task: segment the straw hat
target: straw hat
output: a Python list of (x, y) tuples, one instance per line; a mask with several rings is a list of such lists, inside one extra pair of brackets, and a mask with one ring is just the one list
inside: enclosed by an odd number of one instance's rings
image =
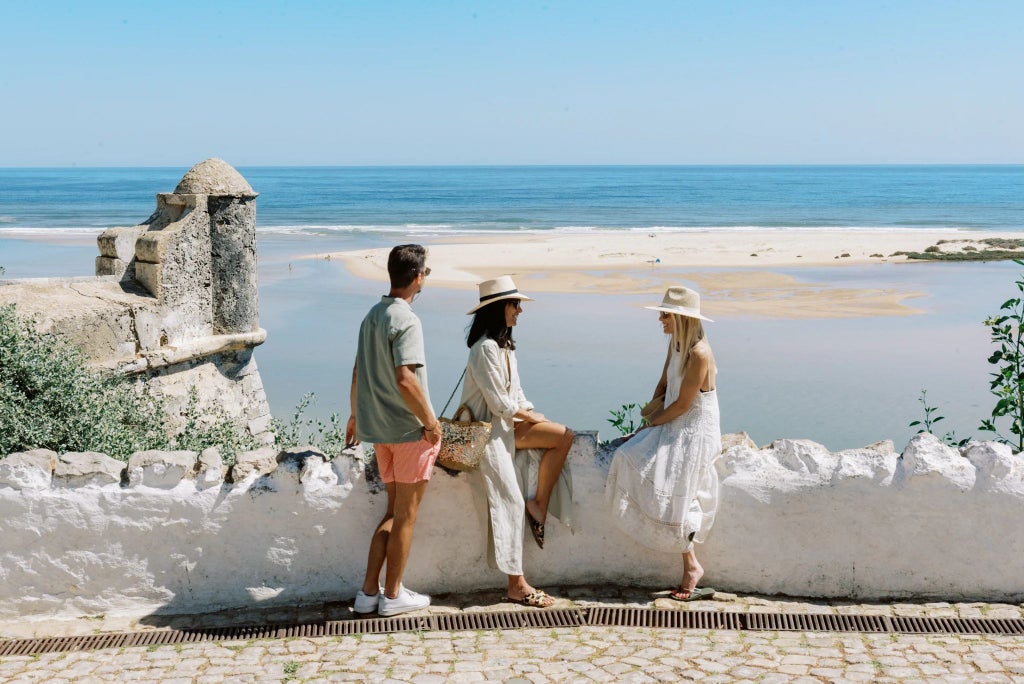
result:
[(495, 301), (510, 299), (533, 301), (533, 299), (519, 292), (514, 282), (510, 276), (501, 276), (491, 280), (484, 281), (478, 284), (479, 292), (479, 303), (466, 314), (472, 314), (481, 308)]
[(674, 286), (667, 289), (661, 304), (657, 306), (647, 306), (643, 308), (699, 319), (710, 322), (715, 322), (700, 313), (700, 296), (696, 291), (682, 286)]

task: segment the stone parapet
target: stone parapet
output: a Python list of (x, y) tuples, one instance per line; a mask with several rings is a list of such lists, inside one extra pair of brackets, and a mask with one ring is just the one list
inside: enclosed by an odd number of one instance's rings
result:
[[(354, 450), (332, 460), (309, 448), (280, 451), (266, 449), (241, 455), (228, 473), (215, 451), (137, 454), (113, 473), (99, 456), (75, 456), (77, 475), (55, 477), (54, 456), (44, 453), (13, 455), (0, 462), (0, 522), (3, 532), (0, 620), (46, 616), (180, 614), (349, 600), (360, 586), (370, 534), (387, 505), (374, 469)], [(835, 453), (807, 440), (780, 440), (760, 450), (738, 438), (716, 463), (721, 480), (720, 509), (709, 539), (696, 550), (707, 572), (704, 582), (722, 591), (842, 599), (912, 599), (1020, 601), (1024, 598), (1024, 532), (1016, 522), (1024, 512), (1024, 469), (1005, 446), (975, 442), (960, 452), (922, 433), (899, 454), (887, 443)], [(575, 524), (571, 530), (551, 519), (543, 552), (526, 539), (524, 564), (530, 581), (537, 586), (596, 584), (667, 587), (677, 583), (682, 568), (677, 554), (652, 552), (618, 530), (608, 515), (603, 492), (612, 450), (598, 445), (594, 433), (578, 433), (567, 462), (574, 481)], [(419, 591), (443, 593), (500, 587), (506, 579), (486, 565), (486, 508), (477, 492), (480, 473), (448, 474), (436, 469), (421, 506), (406, 580)]]

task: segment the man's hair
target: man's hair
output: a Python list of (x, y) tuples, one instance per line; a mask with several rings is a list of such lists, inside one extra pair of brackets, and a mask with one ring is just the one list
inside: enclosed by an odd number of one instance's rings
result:
[(426, 250), (421, 244), (406, 244), (394, 247), (389, 254), (388, 265), (388, 271), (392, 288), (402, 289), (409, 286), (418, 275), (425, 270)]

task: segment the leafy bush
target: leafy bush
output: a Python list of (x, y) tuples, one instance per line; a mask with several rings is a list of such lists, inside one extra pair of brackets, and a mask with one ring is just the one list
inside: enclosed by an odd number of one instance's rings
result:
[(217, 446), (224, 463), (229, 466), (234, 465), (237, 454), (259, 446), (255, 439), (239, 421), (231, 417), (221, 407), (213, 407), (202, 413), (199, 409), (199, 399), (197, 387), (192, 386), (189, 391), (189, 397), (183, 413), (184, 425), (171, 440), (172, 448), (200, 452), (212, 446)]
[[(998, 367), (992, 375), (990, 390), (997, 400), (989, 419), (982, 419), (979, 430), (993, 433), (993, 440), (1009, 445), (1019, 453), (1024, 453), (1024, 276), (1019, 276), (1015, 283), (1019, 296), (1006, 300), (1000, 307), (1001, 313), (986, 319), (983, 323), (990, 328), (991, 340), (999, 347), (987, 360)], [(945, 418), (934, 415), (938, 409), (927, 405), (926, 393), (923, 389), (919, 400), (924, 408), (924, 420), (910, 422), (910, 426), (922, 426), (919, 432), (932, 432), (933, 425)], [(957, 440), (954, 433), (950, 432), (943, 436), (943, 441), (952, 446), (964, 446), (970, 438)], [(1009, 420), (1009, 436), (1001, 433), (997, 421), (1002, 424)], [(1016, 264), (1024, 267), (1024, 261), (1013, 259)], [(998, 244), (986, 240), (990, 244)]]
[(275, 435), (275, 446), (280, 449), (303, 445), (312, 446), (331, 458), (337, 457), (345, 447), (345, 421), (336, 413), (332, 413), (326, 423), (314, 418), (303, 417), (306, 409), (316, 401), (315, 393), (306, 393), (297, 405), (292, 419), (287, 422), (273, 419), (271, 428)]
[(632, 411), (641, 409), (644, 404), (634, 403), (622, 404), (619, 409), (609, 411), (612, 417), (606, 420), (619, 431), (621, 435), (628, 435), (634, 433), (641, 426), (642, 422), (638, 414), (635, 419)]
[(192, 387), (184, 414), (184, 428), (173, 435), (168, 432), (165, 402), (151, 392), (145, 383), (122, 376), (105, 376), (90, 370), (80, 349), (57, 335), (37, 332), (32, 321), (18, 315), (14, 305), (0, 306), (0, 457), (14, 452), (44, 447), (60, 453), (75, 451), (97, 451), (124, 460), (134, 452), (152, 449), (184, 449), (200, 451), (210, 446), (219, 446), (229, 464), (238, 450), (256, 447), (254, 438), (222, 411), (214, 410), (202, 415), (198, 409), (198, 391)]
[(165, 431), (162, 402), (141, 386), (126, 378), (102, 376), (88, 370), (85, 359), (78, 347), (55, 335), (37, 332), (31, 321), (18, 317), (14, 305), (0, 306), (0, 455), (35, 448), (47, 448), (58, 452), (79, 451), (99, 451), (121, 459), (137, 450), (170, 448), (170, 440)]
[[(1000, 307), (1001, 314), (986, 319), (985, 324), (990, 327), (991, 339), (999, 348), (987, 360), (999, 369), (993, 374), (990, 389), (998, 400), (989, 419), (983, 419), (979, 429), (993, 433), (996, 439), (1015, 448), (1018, 453), (1024, 451), (1024, 279), (1020, 277), (1015, 282), (1019, 296), (1006, 300)], [(996, 424), (997, 419), (1009, 420), (1009, 431), (1012, 437), (1001, 435)], [(1024, 261), (1014, 260), (1019, 265), (1024, 266)]]

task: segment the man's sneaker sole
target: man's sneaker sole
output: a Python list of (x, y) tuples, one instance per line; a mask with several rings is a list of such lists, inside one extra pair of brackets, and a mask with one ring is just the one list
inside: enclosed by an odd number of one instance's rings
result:
[[(378, 614), (382, 617), (389, 617), (409, 612), (426, 609), (430, 607), (430, 601), (428, 600), (421, 605), (405, 606), (394, 608), (389, 610), (380, 605), (378, 609)], [(383, 599), (380, 603), (383, 604)]]

